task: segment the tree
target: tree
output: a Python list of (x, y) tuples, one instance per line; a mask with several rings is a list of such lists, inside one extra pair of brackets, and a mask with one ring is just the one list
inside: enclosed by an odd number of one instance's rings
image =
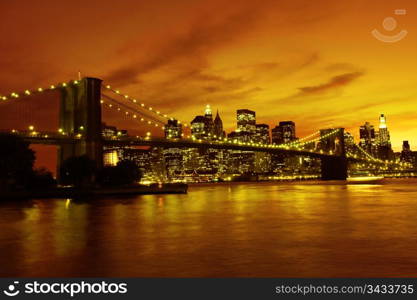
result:
[(101, 185), (105, 186), (109, 186), (128, 185), (137, 182), (141, 179), (142, 175), (141, 171), (138, 167), (133, 161), (127, 160), (121, 160), (116, 166), (103, 168), (99, 173), (98, 177), (98, 181)]
[(95, 166), (95, 162), (89, 158), (85, 155), (81, 156), (75, 156), (71, 157), (64, 161), (60, 169), (60, 179), (63, 184), (73, 185), (79, 187), (90, 183), (91, 182), (96, 170)]
[(142, 177), (142, 173), (138, 166), (132, 161), (130, 160), (123, 160), (119, 162), (118, 163), (116, 167), (119, 171), (120, 179), (121, 177), (122, 184), (132, 184), (136, 182), (140, 181), (141, 177)]
[(26, 187), (33, 176), (33, 169), (35, 158), (35, 154), (33, 150), (29, 148), (29, 143), (27, 143), (17, 136), (8, 134), (0, 134), (0, 188), (5, 189), (21, 187)]
[(57, 183), (56, 180), (51, 172), (44, 168), (39, 168), (41, 169), (36, 169), (33, 171), (33, 175), (32, 179), (29, 184), (28, 188), (33, 189), (44, 189), (56, 187)]

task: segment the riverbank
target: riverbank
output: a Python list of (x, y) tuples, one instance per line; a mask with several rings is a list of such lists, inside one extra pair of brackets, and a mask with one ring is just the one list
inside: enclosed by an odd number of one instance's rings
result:
[(58, 187), (50, 189), (42, 190), (18, 191), (14, 191), (0, 192), (0, 200), (32, 199), (59, 198), (69, 198), (92, 197), (118, 196), (133, 195), (160, 194), (186, 194), (188, 189), (188, 184), (174, 183), (176, 184), (163, 184), (141, 185), (114, 187), (77, 188), (71, 187)]

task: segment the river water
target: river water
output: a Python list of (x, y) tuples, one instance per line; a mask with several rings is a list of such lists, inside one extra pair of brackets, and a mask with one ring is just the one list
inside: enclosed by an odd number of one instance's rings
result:
[(350, 185), (318, 182), (298, 183), (240, 183), (190, 186), (188, 195), (151, 195), (123, 198), (111, 198), (87, 201), (61, 200), (36, 200), (0, 203), (0, 276), (48, 276), (187, 277), (364, 277), (417, 276), (417, 179), (387, 180), (383, 185)]

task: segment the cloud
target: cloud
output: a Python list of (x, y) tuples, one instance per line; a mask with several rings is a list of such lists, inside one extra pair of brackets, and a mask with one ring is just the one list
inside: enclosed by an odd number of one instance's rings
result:
[(207, 56), (215, 50), (219, 48), (235, 41), (254, 29), (256, 23), (261, 20), (260, 16), (262, 9), (252, 6), (249, 8), (245, 8), (237, 12), (220, 17), (220, 20), (212, 20), (213, 18), (208, 15), (193, 22), (189, 26), (184, 32), (178, 33), (172, 37), (163, 37), (163, 41), (157, 42), (145, 53), (140, 57), (110, 72), (106, 77), (108, 81), (118, 85), (126, 85), (138, 82), (138, 78), (163, 67), (174, 63), (183, 60), (190, 62), (194, 65), (207, 66)]
[(332, 77), (329, 81), (323, 84), (318, 85), (314, 86), (308, 86), (299, 88), (300, 94), (301, 95), (309, 95), (322, 93), (333, 89), (338, 88), (345, 86), (349, 84), (364, 74), (363, 72), (353, 72), (351, 73), (346, 73)]

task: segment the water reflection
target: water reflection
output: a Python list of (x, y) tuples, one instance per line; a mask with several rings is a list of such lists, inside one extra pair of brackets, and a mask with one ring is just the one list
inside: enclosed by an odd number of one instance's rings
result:
[(414, 180), (396, 180), (383, 185), (351, 185), (307, 183), (303, 184), (230, 184), (191, 186), (188, 195), (149, 195), (133, 198), (91, 200), (87, 201), (61, 200), (37, 200), (18, 202), (4, 202), (0, 204), (0, 252), (0, 276), (167, 276), (171, 277), (200, 276), (281, 276), (294, 277), (305, 276), (338, 277), (361, 276), (417, 276), (415, 253), (417, 249), (417, 189)]

